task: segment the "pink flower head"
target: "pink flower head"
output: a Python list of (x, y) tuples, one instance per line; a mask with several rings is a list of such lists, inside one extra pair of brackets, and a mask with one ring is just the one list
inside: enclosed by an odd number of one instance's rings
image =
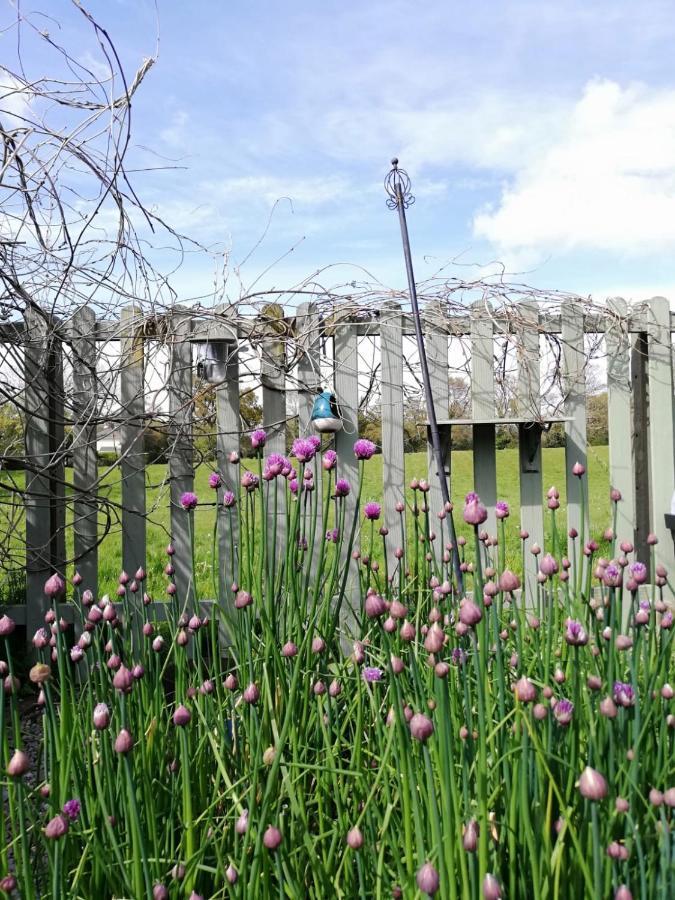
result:
[(623, 575), (621, 567), (612, 561), (605, 568), (602, 577), (603, 583), (608, 587), (620, 587)]
[(637, 561), (629, 565), (629, 571), (632, 578), (638, 585), (645, 583), (647, 579), (647, 569), (644, 563)]
[(566, 642), (572, 646), (584, 646), (588, 641), (588, 635), (579, 621), (567, 619), (566, 624), (565, 638)]
[(173, 722), (176, 727), (184, 727), (191, 721), (191, 712), (183, 705), (179, 705), (176, 709), (173, 715)]
[(383, 671), (376, 667), (364, 667), (362, 674), (363, 679), (368, 683), (378, 682), (382, 679), (383, 675)]
[(16, 628), (16, 624), (13, 619), (6, 615), (3, 615), (0, 619), (0, 636), (6, 637), (12, 634)]
[(574, 710), (574, 704), (570, 701), (563, 698), (556, 703), (553, 712), (554, 716), (558, 724), (565, 727), (571, 723)]
[(345, 479), (341, 478), (336, 481), (335, 488), (335, 497), (346, 497), (350, 493), (351, 489), (349, 482)]
[(62, 812), (72, 821), (75, 821), (79, 816), (81, 809), (81, 805), (78, 799), (73, 798), (65, 802)]
[(225, 508), (230, 508), (234, 506), (236, 502), (236, 497), (232, 491), (227, 490), (223, 492), (223, 497), (222, 501)]
[(299, 438), (294, 441), (292, 446), (291, 455), (296, 458), (299, 462), (304, 463), (311, 461), (314, 457), (316, 453), (316, 449), (313, 442), (307, 438)]
[(520, 587), (520, 580), (516, 574), (509, 569), (505, 569), (502, 573), (499, 580), (499, 589), (503, 592), (512, 592), (518, 590)]
[(606, 797), (608, 790), (607, 782), (601, 773), (587, 765), (580, 777), (578, 784), (579, 790), (582, 796), (592, 801), (597, 801)]
[(416, 877), (417, 885), (421, 893), (431, 896), (435, 895), (439, 889), (440, 881), (438, 872), (430, 862), (425, 862), (418, 871)]
[(634, 689), (630, 683), (625, 683), (617, 681), (613, 686), (613, 698), (617, 705), (626, 708), (633, 706), (635, 703), (635, 693)]
[(335, 468), (337, 463), (337, 454), (334, 450), (330, 449), (323, 454), (322, 462), (322, 466), (324, 470), (329, 471)]
[(290, 468), (289, 461), (282, 455), (277, 453), (273, 453), (266, 460), (264, 477), (268, 480), (270, 480), (282, 474), (285, 468)]
[(542, 574), (550, 578), (558, 571), (558, 564), (554, 557), (550, 554), (545, 554), (542, 559), (539, 567)]
[(369, 502), (364, 506), (364, 511), (365, 517), (369, 520), (374, 521), (379, 519), (381, 512), (381, 507), (378, 503), (374, 502)]
[(52, 599), (56, 599), (64, 594), (66, 586), (64, 580), (58, 573), (54, 573), (45, 583), (44, 588), (44, 592), (46, 596)]
[(250, 492), (256, 489), (259, 483), (259, 477), (249, 470), (245, 470), (242, 476), (241, 480), (241, 484), (246, 490)]
[(208, 482), (210, 488), (217, 490), (222, 484), (222, 477), (219, 472), (215, 471), (209, 475)]
[(415, 740), (425, 743), (434, 732), (434, 725), (430, 718), (423, 714), (417, 713), (410, 718), (409, 727), (411, 735)]
[(497, 519), (506, 519), (510, 514), (510, 510), (507, 501), (497, 501), (495, 508), (495, 514)]
[(581, 478), (585, 473), (586, 470), (584, 465), (577, 461), (572, 468), (572, 474), (577, 477)]
[(480, 499), (475, 492), (471, 492), (466, 495), (463, 516), (466, 523), (470, 525), (477, 526), (485, 522), (488, 516), (486, 508), (480, 501)]
[(365, 597), (364, 608), (367, 618), (377, 618), (383, 615), (387, 610), (386, 604), (383, 598), (378, 593), (372, 592)]
[(362, 460), (370, 460), (376, 451), (376, 446), (372, 441), (362, 438), (356, 441), (353, 448), (354, 453), (357, 459)]
[(182, 494), (180, 501), (181, 506), (187, 511), (194, 510), (198, 504), (198, 498), (196, 494), (188, 491)]
[(68, 832), (69, 826), (68, 820), (62, 814), (56, 814), (47, 824), (44, 829), (45, 837), (51, 840), (56, 840), (64, 836)]
[(262, 429), (256, 429), (251, 435), (250, 439), (252, 448), (256, 450), (264, 447), (266, 442), (267, 436), (266, 432)]

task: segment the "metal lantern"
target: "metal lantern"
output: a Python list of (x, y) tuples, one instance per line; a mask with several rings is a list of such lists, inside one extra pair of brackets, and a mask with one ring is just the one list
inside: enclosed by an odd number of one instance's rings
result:
[(228, 356), (231, 351), (228, 341), (219, 341), (199, 342), (198, 359), (196, 368), (197, 375), (210, 384), (221, 384), (227, 379), (227, 366)]
[(342, 429), (342, 421), (336, 399), (334, 394), (327, 390), (320, 393), (315, 399), (311, 416), (311, 422), (315, 430), (319, 433), (336, 433)]

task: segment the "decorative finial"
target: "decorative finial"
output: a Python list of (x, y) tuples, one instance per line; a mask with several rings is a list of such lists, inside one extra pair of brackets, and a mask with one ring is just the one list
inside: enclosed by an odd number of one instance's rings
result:
[(400, 202), (404, 208), (407, 208), (414, 203), (415, 199), (410, 190), (411, 186), (410, 179), (405, 170), (398, 168), (398, 158), (395, 157), (391, 159), (392, 168), (387, 175), (384, 181), (385, 190), (388, 195), (387, 206), (392, 210), (398, 208)]

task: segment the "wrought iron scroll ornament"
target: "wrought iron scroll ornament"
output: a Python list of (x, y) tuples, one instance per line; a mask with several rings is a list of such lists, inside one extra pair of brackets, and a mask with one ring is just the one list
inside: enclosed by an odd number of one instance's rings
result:
[(415, 198), (411, 192), (411, 184), (410, 179), (406, 171), (398, 168), (398, 158), (391, 159), (392, 168), (385, 178), (384, 183), (385, 190), (388, 196), (387, 203), (388, 208), (392, 210), (396, 209), (401, 201), (404, 208), (407, 208), (415, 202)]

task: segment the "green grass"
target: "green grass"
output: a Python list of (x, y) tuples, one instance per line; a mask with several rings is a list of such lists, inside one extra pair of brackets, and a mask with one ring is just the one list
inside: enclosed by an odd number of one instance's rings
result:
[[(163, 568), (166, 562), (165, 548), (170, 538), (169, 487), (167, 466), (154, 465), (147, 468), (147, 567), (151, 592), (159, 599), (163, 591)], [(112, 519), (107, 522), (105, 516), (100, 516), (100, 534), (106, 527), (110, 530), (99, 548), (99, 584), (101, 592), (112, 590), (121, 567), (121, 484), (119, 471), (111, 471), (104, 480), (100, 495), (109, 501)], [(609, 476), (607, 447), (591, 447), (589, 451), (589, 494), (592, 534), (597, 540), (609, 523)], [(12, 528), (11, 550), (0, 584), (0, 598), (8, 602), (19, 602), (16, 586), (24, 536), (23, 521), (16, 522), (17, 501), (4, 489), (4, 528)], [(198, 583), (203, 595), (211, 595), (211, 554), (214, 506), (203, 506), (195, 514), (195, 545)], [(498, 498), (510, 503), (512, 521), (519, 522), (519, 462), (516, 448), (497, 451)], [(543, 489), (555, 484), (562, 496), (558, 522), (565, 524), (565, 505), (564, 449), (555, 448), (543, 450)], [(464, 495), (473, 488), (472, 451), (455, 451), (452, 455), (452, 494), (460, 510)], [(382, 456), (378, 455), (366, 464), (363, 500), (382, 500)], [(406, 454), (406, 482), (415, 477), (425, 477), (427, 472), (426, 453)], [(204, 465), (197, 470), (194, 489), (203, 503), (213, 503), (214, 494), (206, 482), (211, 469)], [(517, 529), (510, 528), (507, 546), (507, 564), (520, 569)], [(455, 516), (458, 533), (468, 535), (460, 513)], [(72, 553), (72, 527), (67, 532), (68, 553)], [(11, 473), (17, 485), (22, 486), (22, 473)], [(8, 482), (10, 473), (6, 473), (2, 481)], [(545, 518), (548, 526), (551, 518), (547, 514)], [(375, 556), (381, 553), (378, 545)]]

